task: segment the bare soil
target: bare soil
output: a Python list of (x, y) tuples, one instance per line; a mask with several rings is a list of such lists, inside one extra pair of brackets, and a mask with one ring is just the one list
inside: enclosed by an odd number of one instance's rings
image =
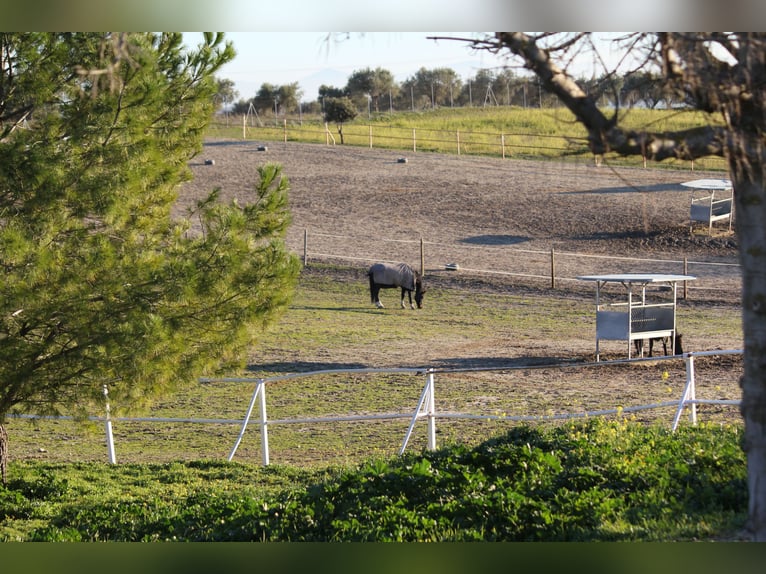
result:
[[(257, 151), (263, 144), (233, 140), (208, 141), (201, 155), (190, 163), (195, 179), (184, 186), (179, 207), (189, 206), (203, 192), (220, 186), (223, 198), (246, 200), (257, 175), (256, 168), (266, 162), (280, 163), (290, 182), (293, 223), (290, 244), (302, 249), (303, 231), (361, 238), (415, 239), (421, 237), (432, 243), (482, 245), (513, 245), (530, 249), (558, 249), (590, 253), (687, 255), (736, 259), (736, 237), (727, 233), (690, 233), (688, 217), (690, 195), (680, 182), (707, 177), (723, 177), (718, 173), (671, 169), (597, 167), (589, 162), (536, 161), (370, 149), (355, 147), (269, 142), (265, 151)], [(495, 260), (486, 262), (487, 268), (498, 265)]]

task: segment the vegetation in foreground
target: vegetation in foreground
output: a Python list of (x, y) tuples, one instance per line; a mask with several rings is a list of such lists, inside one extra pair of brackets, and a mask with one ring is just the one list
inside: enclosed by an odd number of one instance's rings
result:
[(743, 526), (747, 510), (746, 468), (739, 427), (713, 425), (683, 428), (676, 432), (623, 420), (596, 420), (550, 428), (521, 426), (475, 447), (456, 446), (390, 459), (371, 459), (358, 466), (305, 470), (204, 461), (153, 465), (57, 464), (25, 462), (12, 463), (9, 486), (0, 489), (0, 539), (7, 541), (470, 541), (660, 541), (732, 539)]

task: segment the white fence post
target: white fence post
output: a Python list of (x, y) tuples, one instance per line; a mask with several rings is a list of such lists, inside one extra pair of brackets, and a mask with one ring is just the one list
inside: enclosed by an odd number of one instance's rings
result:
[(428, 419), (428, 450), (436, 450), (436, 436), (435, 423), (436, 415), (434, 391), (434, 374), (432, 369), (429, 369), (427, 375), (427, 385), (428, 393), (426, 406)]
[(261, 436), (262, 456), (263, 466), (268, 466), (270, 462), (269, 456), (268, 425), (266, 409), (266, 398), (265, 394), (266, 388), (265, 381), (261, 380), (260, 403), (261, 429)]
[(673, 433), (677, 429), (683, 410), (687, 403), (690, 402), (691, 412), (691, 418), (692, 424), (697, 425), (696, 399), (694, 361), (694, 356), (690, 354), (685, 356), (686, 370), (686, 383), (684, 391), (679, 403), (673, 422), (672, 429)]
[[(412, 417), (399, 452), (400, 456), (403, 454), (413, 431), (415, 425), (423, 410), (424, 405), (430, 417), (430, 422), (433, 422), (433, 393), (432, 389), (433, 379), (433, 371), (429, 369), (426, 379), (426, 383), (424, 387), (415, 410)], [(429, 423), (429, 448), (431, 443), (430, 428)], [(434, 433), (434, 444), (435, 442), (435, 431)]]
[(106, 383), (103, 386), (103, 393), (105, 400), (105, 406), (106, 414), (105, 421), (106, 439), (109, 458), (109, 462), (112, 464), (116, 464), (116, 460), (113, 435), (109, 401), (108, 396), (108, 389)]
[[(240, 432), (230, 453), (227, 459), (230, 462), (233, 458), (242, 440), (252, 414), (256, 399), (264, 392), (265, 382), (263, 379), (258, 379), (255, 390), (253, 394), (244, 419), (241, 428)], [(261, 405), (262, 431), (265, 431), (265, 397), (261, 399), (262, 407)], [(267, 451), (264, 461), (268, 460), (268, 453)], [(266, 439), (266, 447), (268, 447), (268, 443)], [(264, 463), (267, 465), (268, 461)]]

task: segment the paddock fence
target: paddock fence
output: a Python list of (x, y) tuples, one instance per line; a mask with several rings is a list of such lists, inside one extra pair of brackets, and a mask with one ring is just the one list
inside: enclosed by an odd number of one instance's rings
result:
[(696, 276), (695, 280), (682, 283), (679, 287), (679, 296), (684, 299), (697, 297), (712, 300), (732, 301), (741, 292), (742, 280), (740, 264), (722, 258), (706, 260), (686, 257), (673, 259), (581, 253), (554, 249), (528, 249), (505, 243), (479, 245), (456, 242), (443, 242), (414, 239), (373, 238), (324, 233), (305, 229), (300, 237), (294, 231), (288, 239), (289, 246), (294, 252), (302, 254), (303, 263), (307, 266), (314, 262), (340, 262), (365, 265), (378, 261), (387, 262), (404, 261), (421, 270), (425, 276), (446, 273), (502, 277), (553, 289), (583, 284), (577, 277), (583, 275), (621, 274), (630, 273), (679, 274)]
[[(587, 159), (597, 165), (607, 160), (611, 165), (625, 165), (655, 167), (659, 165), (692, 170), (727, 170), (726, 163), (722, 158), (709, 157), (692, 160), (666, 160), (661, 163), (651, 161), (646, 158), (624, 157), (612, 154), (606, 157), (595, 156), (588, 150), (586, 135), (550, 134), (513, 130), (495, 131), (440, 129), (425, 126), (405, 127), (375, 123), (354, 122), (343, 125), (342, 144), (354, 147), (399, 150), (403, 152), (431, 152), (461, 155), (492, 156), (506, 158), (549, 158), (580, 160)], [(235, 136), (239, 131), (241, 139), (246, 140), (313, 143), (332, 146), (341, 144), (341, 136), (335, 127), (316, 119), (285, 118), (268, 121), (260, 121), (251, 114), (216, 121), (209, 130), (211, 135)]]
[[(705, 412), (711, 421), (719, 420), (729, 422), (738, 420), (739, 400), (730, 398), (738, 389), (738, 375), (742, 364), (730, 370), (732, 381), (711, 380), (696, 366), (698, 360), (742, 355), (742, 350), (710, 350), (669, 357), (642, 358), (594, 362), (512, 364), (470, 368), (433, 368), (341, 369), (321, 370), (262, 378), (242, 377), (200, 379), (201, 384), (240, 384), (254, 387), (244, 415), (238, 418), (142, 417), (111, 417), (108, 389), (104, 387), (105, 415), (89, 417), (90, 421), (105, 424), (107, 453), (110, 464), (117, 464), (113, 426), (124, 424), (158, 425), (164, 423), (202, 425), (226, 425), (240, 428), (226, 459), (232, 461), (251, 427), (257, 427), (260, 438), (260, 461), (265, 466), (271, 464), (270, 432), (274, 426), (293, 425), (310, 429), (329, 424), (335, 432), (341, 423), (372, 423), (384, 421), (403, 420), (406, 426), (397, 454), (402, 455), (411, 443), (418, 423), (425, 422), (425, 437), (420, 433), (421, 447), (428, 450), (437, 449), (437, 421), (443, 421), (438, 430), (463, 421), (474, 423), (555, 423), (595, 417), (621, 417), (653, 411), (660, 411), (652, 421), (670, 420), (670, 429), (675, 433), (686, 411), (691, 425), (697, 425), (701, 406), (711, 410)], [(308, 387), (307, 381), (334, 375), (350, 383), (365, 376), (375, 377), (394, 375), (407, 378), (410, 404), (392, 412), (371, 412), (363, 397), (349, 412), (315, 416), (269, 417), (266, 394), (296, 382)], [(566, 370), (588, 369), (601, 374), (600, 381), (615, 380), (622, 390), (621, 396), (607, 388), (607, 398), (600, 394), (594, 402), (588, 402), (579, 390), (572, 394), (566, 392)], [(661, 387), (641, 379), (655, 374), (659, 365), (665, 379), (679, 362), (684, 363), (677, 374), (683, 376), (682, 393), (662, 400), (653, 400)], [(467, 400), (457, 377), (480, 377), (483, 391)], [(532, 413), (526, 396), (535, 392), (550, 396), (553, 402), (538, 406), (543, 412)], [(649, 391), (640, 396), (647, 402), (628, 404), (633, 389), (644, 385)], [(544, 380), (553, 380), (555, 387), (540, 388), (540, 380), (534, 379), (525, 387), (526, 380), (538, 370)], [(56, 419), (71, 420), (71, 417), (49, 417), (33, 415), (10, 415), (18, 419)], [(346, 391), (362, 396), (361, 387), (348, 384)], [(487, 395), (492, 393), (510, 400), (493, 403)], [(335, 411), (340, 410), (338, 396), (333, 396), (330, 401)], [(327, 394), (337, 394), (328, 386), (322, 386), (318, 391)], [(373, 444), (363, 444), (363, 452), (372, 452)], [(511, 397), (517, 389), (526, 398)], [(276, 409), (284, 408), (276, 399)], [(461, 441), (459, 433), (452, 440)], [(437, 397), (442, 407), (437, 409)], [(612, 371), (605, 376), (604, 369)]]

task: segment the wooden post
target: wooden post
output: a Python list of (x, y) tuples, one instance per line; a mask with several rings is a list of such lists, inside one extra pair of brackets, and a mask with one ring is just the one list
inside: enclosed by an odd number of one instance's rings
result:
[(551, 279), (551, 289), (555, 289), (555, 251), (553, 247), (551, 248), (550, 257)]
[(458, 129), (456, 133), (457, 151), (457, 155), (460, 156), (460, 133)]
[(242, 127), (243, 130), (242, 135), (244, 141), (246, 138), (246, 115), (244, 115), (242, 116), (243, 120)]
[(307, 255), (308, 251), (307, 245), (308, 239), (308, 233), (307, 229), (304, 229), (304, 240), (303, 259), (303, 263), (305, 267), (307, 265), (308, 257)]
[(287, 121), (288, 120), (284, 119), (283, 130), (283, 137), (285, 144), (287, 141)]
[(422, 237), (421, 235), (420, 242), (420, 269), (421, 277), (424, 277), (425, 273), (424, 252), (424, 242)]
[(412, 131), (413, 145), (413, 152), (417, 151), (416, 150), (416, 130), (414, 127)]
[[(688, 275), (688, 257), (684, 256), (684, 266), (683, 273), (684, 275)], [(687, 286), (688, 282), (685, 280), (683, 283), (683, 299), (686, 300), (687, 298)]]
[(504, 134), (501, 134), (501, 150), (502, 158), (505, 159), (505, 138)]
[(369, 125), (369, 148), (371, 149), (373, 148), (372, 133), (372, 125)]

